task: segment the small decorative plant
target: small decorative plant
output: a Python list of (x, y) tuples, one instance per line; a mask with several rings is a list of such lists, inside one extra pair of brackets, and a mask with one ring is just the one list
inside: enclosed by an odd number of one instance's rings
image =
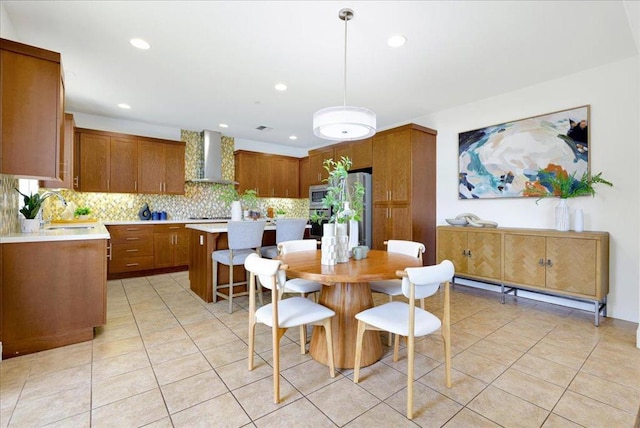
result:
[(283, 209), (282, 208), (278, 208), (277, 210), (276, 208), (276, 215), (280, 216), (284, 216), (286, 213), (287, 212)]
[[(328, 173), (328, 178), (324, 180), (328, 183), (327, 192), (322, 201), (324, 208), (329, 208), (332, 214), (328, 221), (331, 223), (345, 223), (351, 220), (361, 221), (364, 204), (364, 196), (365, 190), (361, 183), (354, 183), (352, 190), (347, 188), (347, 180), (348, 172), (351, 167), (352, 163), (351, 159), (343, 156), (340, 160), (326, 159), (323, 163), (323, 167)], [(311, 216), (311, 220), (319, 223), (325, 218), (317, 212)]]
[(77, 207), (74, 213), (76, 217), (77, 216), (79, 217), (82, 216), (87, 216), (91, 213), (91, 209), (90, 208), (85, 206)]
[(548, 197), (558, 197), (562, 199), (566, 199), (581, 196), (595, 196), (594, 184), (603, 184), (611, 187), (613, 184), (602, 177), (602, 171), (594, 176), (586, 172), (578, 179), (575, 172), (570, 175), (563, 169), (550, 164), (547, 168), (538, 170), (537, 174), (538, 178), (536, 182), (528, 182), (524, 191), (524, 196), (538, 197), (540, 199)]
[(23, 214), (26, 219), (35, 219), (42, 206), (42, 203), (53, 193), (47, 193), (42, 196), (38, 193), (33, 194), (33, 193), (28, 196), (21, 192), (16, 188), (15, 190), (19, 193), (24, 197), (24, 206), (19, 211)]

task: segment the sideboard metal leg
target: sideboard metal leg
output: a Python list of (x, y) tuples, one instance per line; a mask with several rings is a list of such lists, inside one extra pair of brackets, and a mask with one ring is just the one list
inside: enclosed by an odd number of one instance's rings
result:
[(501, 304), (505, 304), (505, 287), (503, 283), (501, 285)]
[(599, 325), (600, 306), (600, 302), (596, 300), (595, 305), (595, 326), (598, 327)]

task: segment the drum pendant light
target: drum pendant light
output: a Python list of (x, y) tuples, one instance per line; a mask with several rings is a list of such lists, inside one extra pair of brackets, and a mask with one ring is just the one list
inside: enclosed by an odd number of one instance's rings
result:
[(376, 132), (376, 117), (375, 113), (364, 107), (346, 106), (347, 78), (347, 22), (353, 18), (354, 14), (353, 10), (346, 8), (339, 10), (338, 17), (345, 22), (345, 38), (344, 59), (344, 94), (343, 105), (324, 108), (314, 113), (313, 118), (313, 126), (314, 134), (319, 137), (324, 139), (340, 141), (347, 141), (363, 139), (373, 136)]

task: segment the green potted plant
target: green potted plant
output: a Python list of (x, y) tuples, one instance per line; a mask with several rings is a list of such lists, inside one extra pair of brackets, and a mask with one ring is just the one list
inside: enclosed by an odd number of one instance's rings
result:
[[(526, 196), (538, 197), (536, 204), (541, 198), (554, 197), (560, 198), (560, 201), (555, 210), (555, 222), (556, 230), (563, 231), (568, 231), (570, 228), (570, 209), (566, 202), (567, 199), (582, 196), (595, 196), (596, 191), (594, 185), (599, 184), (603, 184), (611, 187), (613, 184), (602, 177), (602, 172), (592, 175), (587, 171), (582, 174), (578, 179), (575, 172), (570, 175), (562, 168), (553, 164), (549, 164), (546, 168), (537, 170), (537, 180), (533, 182), (528, 182), (525, 187), (524, 194)], [(583, 219), (582, 210), (576, 210), (574, 230), (579, 231), (583, 231)]]
[(279, 208), (277, 209), (276, 210), (276, 217), (279, 218), (283, 218), (285, 216), (286, 212), (284, 209), (280, 208)]
[(38, 193), (34, 193), (27, 195), (21, 192), (17, 188), (15, 189), (24, 199), (24, 206), (19, 211), (24, 217), (21, 224), (21, 231), (25, 233), (36, 232), (40, 227), (40, 219), (37, 218), (42, 207), (42, 203), (54, 193), (46, 193), (42, 195)]
[(243, 193), (239, 193), (233, 184), (227, 184), (215, 183), (214, 188), (219, 194), (222, 201), (231, 205), (231, 218), (234, 222), (242, 219), (242, 204), (247, 212), (247, 217), (251, 215), (252, 212), (259, 217), (259, 212), (257, 211), (258, 203), (258, 197), (256, 189), (246, 189)]
[(91, 213), (91, 209), (86, 206), (82, 206), (75, 209), (74, 215), (80, 219), (81, 220), (85, 220), (89, 218), (89, 214)]

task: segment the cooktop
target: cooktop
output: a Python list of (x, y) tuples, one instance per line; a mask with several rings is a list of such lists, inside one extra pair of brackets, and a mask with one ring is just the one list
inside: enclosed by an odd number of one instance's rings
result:
[(189, 219), (196, 220), (231, 220), (231, 217), (189, 217)]

